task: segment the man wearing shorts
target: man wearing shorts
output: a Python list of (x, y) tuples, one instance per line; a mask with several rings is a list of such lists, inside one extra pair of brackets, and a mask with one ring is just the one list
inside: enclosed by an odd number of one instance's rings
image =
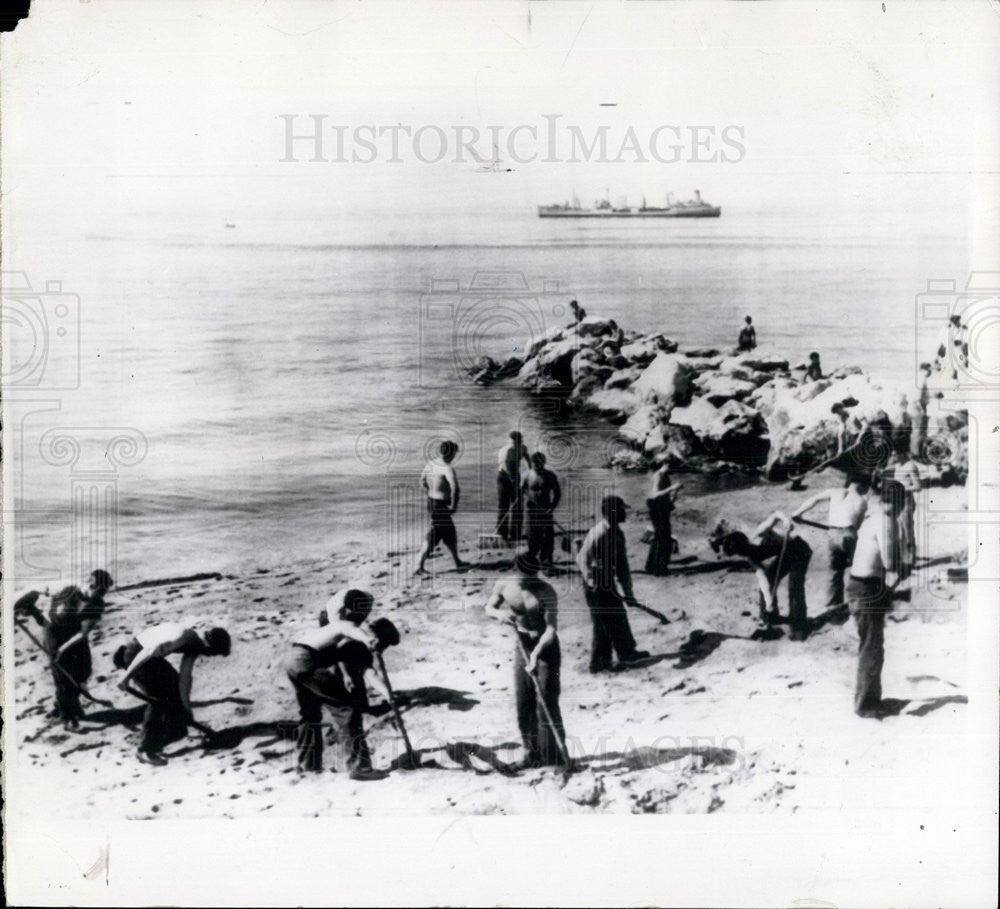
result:
[(440, 541), (451, 553), (456, 569), (466, 568), (469, 564), (459, 558), (457, 548), (457, 536), (452, 517), (459, 503), (459, 489), (458, 482), (451, 464), (458, 450), (457, 444), (449, 439), (441, 443), (439, 457), (428, 462), (421, 475), (421, 483), (426, 493), (430, 524), (425, 543), (420, 554), (416, 574), (426, 574), (425, 561)]

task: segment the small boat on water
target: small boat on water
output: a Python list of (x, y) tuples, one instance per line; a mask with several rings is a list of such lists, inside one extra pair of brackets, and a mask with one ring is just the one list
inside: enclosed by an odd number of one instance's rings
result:
[(641, 207), (633, 208), (623, 203), (614, 207), (608, 198), (596, 201), (593, 208), (583, 208), (575, 195), (573, 201), (560, 204), (538, 206), (538, 216), (542, 218), (702, 218), (720, 217), (721, 207), (711, 205), (702, 199), (700, 191), (695, 189), (695, 199), (674, 202), (672, 193), (668, 193), (665, 207), (647, 206), (644, 197)]

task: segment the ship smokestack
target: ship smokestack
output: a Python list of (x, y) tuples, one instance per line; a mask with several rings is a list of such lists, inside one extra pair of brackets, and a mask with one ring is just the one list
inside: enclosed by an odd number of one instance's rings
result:
[(703, 200), (701, 200), (700, 190), (696, 189), (694, 190), (695, 196), (695, 201), (699, 203)]

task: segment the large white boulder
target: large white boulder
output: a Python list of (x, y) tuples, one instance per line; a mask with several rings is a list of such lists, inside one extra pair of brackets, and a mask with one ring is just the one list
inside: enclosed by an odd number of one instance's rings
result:
[(757, 385), (752, 382), (717, 373), (705, 373), (696, 378), (693, 388), (694, 394), (705, 398), (712, 404), (717, 407), (729, 400), (744, 400), (756, 391)]
[(632, 388), (648, 403), (675, 404), (683, 406), (690, 400), (692, 369), (681, 355), (660, 352), (640, 375)]
[(641, 337), (626, 344), (621, 347), (620, 353), (633, 364), (644, 367), (650, 364), (659, 353), (674, 353), (677, 349), (677, 343), (660, 334)]
[(586, 407), (597, 412), (612, 422), (624, 422), (643, 403), (638, 393), (632, 388), (626, 389), (602, 389), (595, 392), (586, 399)]

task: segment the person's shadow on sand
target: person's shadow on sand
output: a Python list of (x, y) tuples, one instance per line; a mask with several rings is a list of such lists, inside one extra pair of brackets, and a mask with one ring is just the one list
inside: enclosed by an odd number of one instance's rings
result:
[(649, 667), (663, 661), (677, 659), (675, 669), (686, 669), (709, 657), (721, 644), (724, 640), (730, 639), (747, 640), (747, 637), (716, 632), (707, 632), (700, 629), (694, 629), (688, 638), (677, 650), (654, 655), (617, 667), (615, 671), (626, 671)]

